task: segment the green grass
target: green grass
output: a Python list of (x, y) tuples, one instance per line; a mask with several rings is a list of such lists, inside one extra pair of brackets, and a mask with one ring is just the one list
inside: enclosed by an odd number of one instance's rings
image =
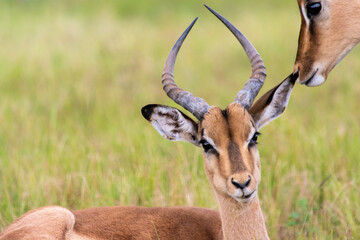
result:
[[(250, 74), (250, 66), (242, 49), (228, 30), (197, 1), (100, 1), (0, 1), (0, 230), (26, 211), (45, 205), (60, 205), (73, 209), (110, 205), (168, 206), (183, 205), (217, 208), (216, 202), (204, 172), (201, 151), (185, 143), (174, 143), (165, 140), (141, 117), (140, 108), (150, 102), (175, 106), (162, 91), (160, 79), (164, 62), (174, 42), (191, 21), (198, 15), (200, 19), (186, 41), (179, 55), (175, 71), (177, 81), (180, 86), (207, 100), (209, 104), (224, 107), (231, 102)], [(284, 115), (262, 130), (259, 148), (262, 160), (262, 179), (259, 195), (271, 239), (360, 239), (360, 138), (360, 51), (356, 48), (331, 74), (327, 83), (317, 89), (297, 85)], [(252, 41), (262, 55), (268, 70), (268, 78), (261, 93), (273, 87), (291, 72), (296, 52), (300, 18), (296, 1), (275, 0), (241, 1), (232, 0), (225, 4), (213, 1), (206, 2), (229, 19)]]

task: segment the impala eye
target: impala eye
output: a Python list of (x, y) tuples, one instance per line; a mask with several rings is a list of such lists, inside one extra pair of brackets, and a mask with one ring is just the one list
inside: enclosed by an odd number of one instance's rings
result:
[(252, 138), (250, 142), (250, 144), (255, 144), (255, 146), (258, 142), (257, 143), (258, 137), (260, 134), (259, 132), (255, 132), (255, 133)]
[(206, 153), (209, 151), (214, 149), (214, 148), (210, 143), (203, 139), (200, 141), (200, 145), (201, 144), (203, 148)]
[(313, 2), (315, 3), (310, 3), (306, 5), (307, 14), (308, 18), (312, 18), (310, 17), (315, 16), (319, 14), (322, 8), (321, 3), (319, 2)]

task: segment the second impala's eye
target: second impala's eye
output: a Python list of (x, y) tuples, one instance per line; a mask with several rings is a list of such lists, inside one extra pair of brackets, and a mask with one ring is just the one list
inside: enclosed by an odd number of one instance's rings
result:
[(258, 137), (260, 134), (259, 132), (255, 132), (255, 133), (252, 138), (250, 142), (252, 144), (257, 144), (258, 142), (257, 143)]
[(306, 5), (306, 9), (308, 18), (312, 18), (310, 17), (315, 16), (319, 14), (322, 8), (321, 3), (319, 2), (313, 2), (315, 3), (310, 3)]
[(200, 143), (202, 146), (205, 152), (209, 152), (207, 151), (214, 149), (212, 145), (208, 142), (206, 140), (202, 139), (200, 142)]

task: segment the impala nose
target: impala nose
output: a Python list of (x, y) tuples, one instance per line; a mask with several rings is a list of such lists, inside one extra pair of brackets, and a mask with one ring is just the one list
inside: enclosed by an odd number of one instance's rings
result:
[(244, 182), (237, 181), (232, 178), (231, 181), (232, 184), (237, 188), (242, 190), (246, 187), (249, 186), (251, 179), (250, 175), (247, 180)]

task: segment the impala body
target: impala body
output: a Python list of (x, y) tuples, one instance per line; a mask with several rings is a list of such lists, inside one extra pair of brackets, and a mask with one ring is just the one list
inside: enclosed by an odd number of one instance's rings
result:
[(360, 0), (297, 0), (301, 14), (301, 25), (298, 48), (294, 71), (299, 71), (299, 82), (308, 86), (317, 86), (323, 84), (326, 80), (330, 72), (346, 55), (360, 40)]
[(252, 68), (252, 75), (235, 99), (226, 109), (208, 105), (203, 99), (194, 96), (190, 93), (179, 88), (174, 81), (174, 66), (177, 54), (183, 42), (194, 24), (196, 19), (192, 23), (181, 36), (172, 49), (165, 64), (162, 83), (165, 91), (170, 98), (194, 115), (197, 121), (194, 120), (175, 108), (163, 105), (151, 104), (142, 108), (142, 114), (164, 138), (175, 141), (181, 140), (189, 142), (203, 150), (204, 164), (206, 175), (215, 193), (220, 211), (208, 209), (189, 207), (152, 208), (132, 207), (106, 207), (72, 211), (56, 206), (50, 206), (28, 212), (10, 225), (0, 236), (0, 240), (19, 239), (75, 239), (79, 240), (112, 239), (242, 239), (269, 239), (259, 201), (258, 194), (258, 188), (261, 178), (261, 169), (260, 158), (257, 146), (258, 130), (269, 122), (282, 114), (288, 102), (297, 74), (291, 75), (278, 85), (269, 91), (253, 104), (255, 98), (262, 86), (266, 76), (264, 64), (259, 54), (249, 41), (229, 22), (221, 16), (209, 8), (232, 32), (244, 48), (250, 60)]

